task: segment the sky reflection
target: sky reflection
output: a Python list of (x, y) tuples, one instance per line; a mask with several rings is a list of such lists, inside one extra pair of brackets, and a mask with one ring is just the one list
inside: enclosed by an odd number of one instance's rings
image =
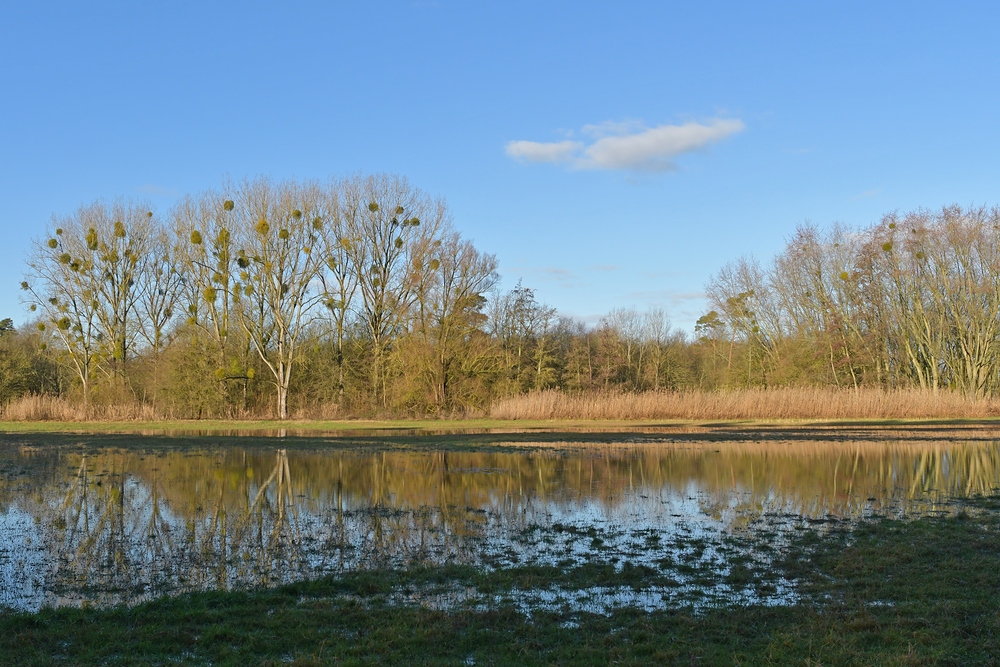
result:
[(271, 586), (295, 580), (363, 568), (403, 567), (419, 564), (469, 563), (489, 567), (596, 562), (654, 565), (682, 561), (719, 569), (727, 567), (717, 544), (724, 534), (796, 523), (859, 518), (874, 512), (917, 513), (933, 511), (950, 498), (989, 493), (1000, 487), (1000, 450), (995, 443), (791, 442), (747, 443), (653, 443), (610, 446), (578, 445), (511, 451), (465, 452), (213, 447), (150, 450), (62, 446), (40, 447), (9, 442), (0, 446), (0, 605), (17, 608), (131, 602), (185, 590)]

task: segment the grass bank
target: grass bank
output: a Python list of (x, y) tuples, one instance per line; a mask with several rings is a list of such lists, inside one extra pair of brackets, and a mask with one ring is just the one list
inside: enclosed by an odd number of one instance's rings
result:
[(506, 420), (487, 418), (455, 420), (355, 420), (333, 421), (311, 420), (163, 420), (141, 421), (0, 421), (0, 435), (41, 438), (37, 444), (45, 444), (47, 436), (58, 435), (64, 439), (78, 436), (132, 438), (121, 443), (140, 441), (132, 436), (143, 436), (142, 442), (150, 442), (155, 438), (176, 444), (186, 439), (193, 442), (204, 437), (218, 438), (255, 439), (265, 443), (277, 438), (304, 446), (328, 444), (333, 439), (341, 443), (443, 446), (449, 443), (465, 447), (522, 442), (538, 444), (549, 442), (635, 443), (637, 439), (699, 441), (797, 441), (892, 440), (897, 441), (1000, 440), (1000, 418), (959, 418), (940, 419), (742, 419), (720, 420), (644, 419), (627, 420), (549, 419)]
[[(525, 610), (510, 602), (464, 605), (461, 595), (436, 606), (421, 603), (431, 591), (481, 591), (490, 599), (505, 600), (504, 591), (619, 586), (638, 591), (664, 582), (656, 568), (623, 567), (525, 568), (489, 572), (463, 567), (361, 573), (258, 592), (193, 594), (163, 599), (131, 608), (44, 610), (37, 614), (0, 614), (0, 654), (9, 665), (84, 664), (340, 665), (347, 664), (534, 665), (676, 664), (799, 665), (948, 665), (997, 664), (1000, 646), (1000, 500), (974, 500), (956, 514), (905, 521), (879, 519), (854, 528), (836, 523), (826, 531), (800, 530), (769, 572), (798, 581), (799, 598), (791, 606), (727, 605), (698, 609), (683, 606), (650, 612), (626, 605), (601, 614), (568, 609)], [(725, 576), (745, 587), (768, 585), (736, 567)]]

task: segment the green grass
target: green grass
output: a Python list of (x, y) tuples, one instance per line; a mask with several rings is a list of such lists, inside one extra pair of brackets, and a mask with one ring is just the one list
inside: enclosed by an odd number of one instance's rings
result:
[(669, 419), (647, 420), (596, 420), (574, 419), (539, 420), (502, 420), (485, 418), (447, 419), (344, 420), (338, 421), (312, 420), (192, 420), (123, 421), (0, 421), (0, 433), (20, 434), (29, 433), (155, 433), (207, 434), (234, 432), (258, 432), (262, 434), (276, 434), (280, 431), (301, 434), (345, 434), (362, 431), (424, 433), (492, 431), (497, 433), (528, 431), (546, 432), (603, 431), (623, 431), (646, 428), (667, 428), (679, 430), (707, 430), (711, 431), (754, 430), (781, 432), (798, 429), (820, 429), (847, 427), (874, 429), (907, 426), (944, 429), (953, 427), (965, 430), (979, 427), (992, 430), (1000, 426), (1000, 417), (995, 418), (903, 419), (841, 419), (695, 420)]
[(169, 432), (174, 431), (207, 433), (233, 431), (277, 431), (283, 429), (290, 431), (307, 432), (392, 431), (433, 431), (496, 429), (530, 429), (614, 427), (670, 426), (696, 423), (679, 420), (613, 421), (565, 420), (501, 420), (479, 418), (452, 420), (421, 419), (403, 420), (353, 420), (333, 421), (311, 420), (195, 420), (129, 421), (116, 422), (102, 421), (61, 422), (55, 421), (22, 422), (0, 421), (0, 432), (17, 433), (51, 432), (110, 433), (149, 431)]
[[(77, 664), (350, 665), (354, 664), (619, 665), (983, 665), (1000, 663), (1000, 499), (974, 501), (956, 515), (904, 521), (880, 519), (852, 529), (837, 524), (824, 533), (802, 529), (772, 572), (799, 579), (801, 599), (794, 607), (733, 606), (705, 609), (679, 608), (649, 613), (626, 607), (606, 616), (565, 610), (535, 612), (528, 617), (509, 602), (442, 612), (398, 601), (394, 594), (444, 588), (492, 593), (557, 586), (567, 589), (613, 584), (638, 589), (663, 583), (656, 569), (583, 566), (566, 570), (534, 567), (488, 572), (457, 566), (401, 571), (359, 573), (265, 591), (233, 593), (208, 592), (161, 599), (132, 608), (44, 610), (37, 614), (0, 614), (0, 663), (12, 665)], [(747, 581), (747, 572), (731, 572), (730, 577)]]

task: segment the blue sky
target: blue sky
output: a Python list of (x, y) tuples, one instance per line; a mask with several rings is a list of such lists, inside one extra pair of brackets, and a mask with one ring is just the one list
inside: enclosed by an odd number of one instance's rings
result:
[(51, 218), (97, 198), (140, 197), (166, 213), (177, 196), (213, 187), (225, 177), (323, 178), (357, 172), (389, 171), (407, 176), (414, 185), (448, 200), (457, 229), (498, 258), (507, 287), (520, 279), (562, 313), (592, 321), (615, 306), (664, 306), (685, 330), (704, 312), (703, 285), (722, 264), (745, 253), (768, 259), (802, 221), (867, 225), (889, 211), (949, 204), (1000, 204), (1000, 45), (995, 35), (1000, 5), (993, 3), (762, 3), (382, 2), (359, 3), (5, 3), (0, 16), (0, 317), (27, 318), (18, 298), (26, 251)]

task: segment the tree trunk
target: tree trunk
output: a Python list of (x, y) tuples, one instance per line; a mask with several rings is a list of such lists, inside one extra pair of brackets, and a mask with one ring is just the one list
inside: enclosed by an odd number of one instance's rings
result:
[(287, 400), (288, 388), (286, 383), (278, 383), (277, 388), (278, 410), (279, 418), (283, 420), (287, 418)]

